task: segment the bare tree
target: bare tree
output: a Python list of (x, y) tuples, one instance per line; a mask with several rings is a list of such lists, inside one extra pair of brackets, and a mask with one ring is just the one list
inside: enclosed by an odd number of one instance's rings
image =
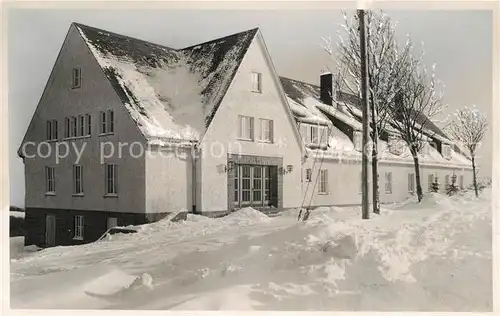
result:
[[(373, 210), (377, 215), (380, 211), (378, 173), (378, 140), (385, 131), (390, 113), (390, 106), (394, 101), (397, 92), (400, 88), (399, 83), (405, 79), (401, 66), (406, 65), (398, 59), (405, 56), (398, 53), (395, 32), (396, 23), (393, 23), (387, 15), (381, 11), (366, 11), (366, 18), (367, 53), (368, 61), (368, 84), (371, 115), (372, 162), (373, 200)], [(325, 51), (335, 60), (336, 67), (335, 84), (335, 91), (340, 94), (335, 99), (340, 103), (354, 116), (359, 117), (359, 111), (349, 98), (344, 97), (346, 93), (361, 97), (360, 85), (361, 77), (361, 63), (360, 44), (357, 15), (349, 16), (343, 11), (344, 22), (342, 26), (343, 32), (339, 32), (337, 43), (337, 54), (334, 53), (332, 40), (323, 38)]]
[(478, 190), (476, 166), (475, 160), (477, 152), (477, 150), (481, 143), (487, 130), (488, 125), (486, 116), (473, 105), (472, 107), (465, 107), (457, 111), (454, 116), (455, 118), (450, 124), (448, 128), (450, 134), (453, 138), (467, 149), (470, 156), (473, 170), (473, 182), (476, 198), (478, 195)]
[(442, 113), (445, 106), (442, 101), (443, 97), (442, 89), (438, 89), (439, 82), (435, 76), (435, 65), (433, 65), (431, 73), (429, 74), (423, 62), (423, 49), (421, 55), (417, 57), (412, 56), (413, 46), (409, 38), (407, 44), (402, 53), (399, 66), (402, 70), (406, 78), (399, 83), (401, 87), (398, 91), (391, 106), (390, 124), (396, 130), (398, 135), (407, 145), (414, 161), (415, 177), (418, 201), (422, 200), (423, 194), (420, 177), (419, 154), (424, 144), (424, 138), (430, 134), (431, 119)]

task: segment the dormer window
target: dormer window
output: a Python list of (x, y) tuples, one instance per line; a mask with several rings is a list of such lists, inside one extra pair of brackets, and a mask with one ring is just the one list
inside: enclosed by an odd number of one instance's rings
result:
[(443, 145), (443, 156), (444, 158), (449, 160), (450, 158), (451, 160), (451, 146), (447, 144), (448, 145)]
[(429, 142), (426, 141), (422, 141), (422, 146), (421, 151), (422, 155), (429, 155), (430, 153), (430, 146)]
[(403, 143), (401, 139), (394, 135), (390, 135), (392, 136), (389, 136), (388, 145), (390, 154), (399, 155), (403, 152)]
[(79, 67), (74, 67), (72, 71), (72, 88), (77, 88), (81, 87), (81, 83), (82, 79), (81, 76), (81, 68)]
[(362, 133), (358, 131), (355, 131), (354, 134), (354, 144), (355, 150), (360, 151), (362, 150)]
[(315, 145), (317, 146), (326, 145), (328, 140), (329, 130), (328, 126), (304, 123), (300, 123), (300, 132), (303, 139), (306, 145)]
[(252, 75), (252, 91), (255, 92), (261, 93), (262, 91), (262, 75), (261, 73), (253, 72)]

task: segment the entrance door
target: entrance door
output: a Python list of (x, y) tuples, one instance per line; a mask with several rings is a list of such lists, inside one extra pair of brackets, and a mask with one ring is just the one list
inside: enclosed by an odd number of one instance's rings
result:
[(248, 207), (246, 206), (258, 207), (277, 206), (277, 167), (273, 166), (253, 165), (236, 165), (234, 184), (234, 198), (233, 202), (235, 207)]
[(45, 243), (47, 247), (55, 246), (56, 228), (56, 219), (55, 215), (49, 214), (47, 215), (46, 216), (46, 226), (45, 239)]

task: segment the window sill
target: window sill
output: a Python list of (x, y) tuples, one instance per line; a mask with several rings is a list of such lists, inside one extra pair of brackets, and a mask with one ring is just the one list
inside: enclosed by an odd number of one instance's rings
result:
[(329, 193), (327, 192), (319, 192), (316, 194), (321, 195), (329, 195)]
[(259, 140), (256, 142), (260, 143), (269, 144), (273, 144), (274, 142), (273, 141), (263, 140)]
[(252, 139), (238, 138), (236, 139), (240, 141), (250, 142), (254, 142), (254, 140)]
[(82, 88), (81, 87), (81, 85), (77, 86), (72, 86), (71, 89), (73, 90)]
[(46, 191), (45, 196), (54, 196), (57, 194), (54, 192), (47, 192)]
[(50, 139), (45, 141), (48, 143), (53, 143), (58, 142), (58, 139)]
[(74, 197), (83, 197), (84, 195), (84, 193), (75, 193), (71, 195)]
[(114, 135), (114, 132), (111, 132), (107, 133), (99, 133), (98, 135), (99, 137), (103, 136), (107, 136)]
[(251, 90), (251, 92), (256, 93), (262, 94), (262, 90), (258, 91), (260, 90)]
[(85, 239), (82, 237), (74, 237), (73, 240), (82, 241)]
[(105, 194), (104, 197), (105, 198), (117, 198), (118, 196), (118, 194), (114, 193), (107, 193), (109, 194)]
[(85, 136), (69, 137), (63, 139), (63, 140), (68, 141), (82, 139), (90, 138), (92, 136), (90, 135), (85, 135)]

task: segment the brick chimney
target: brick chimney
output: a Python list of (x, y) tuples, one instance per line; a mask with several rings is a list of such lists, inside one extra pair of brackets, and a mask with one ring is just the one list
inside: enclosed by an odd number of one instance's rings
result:
[(320, 75), (320, 100), (324, 103), (328, 105), (332, 105), (332, 100), (333, 94), (332, 96), (333, 88), (332, 89), (333, 81), (333, 77), (331, 73), (325, 73)]

